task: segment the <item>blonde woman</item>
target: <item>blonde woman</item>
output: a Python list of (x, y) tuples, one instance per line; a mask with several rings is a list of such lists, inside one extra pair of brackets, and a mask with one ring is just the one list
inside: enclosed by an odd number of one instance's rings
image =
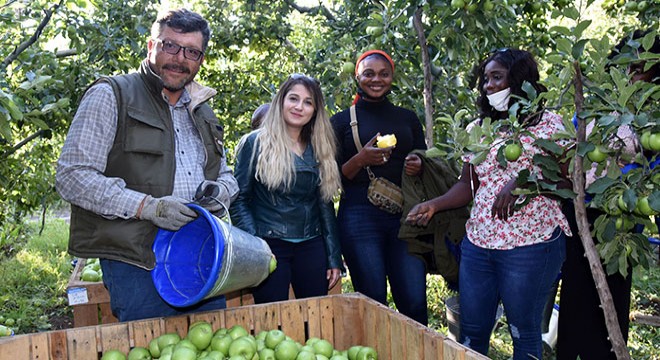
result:
[(329, 289), (338, 281), (342, 262), (335, 214), (332, 199), (340, 190), (340, 176), (335, 158), (336, 142), (325, 108), (325, 104), (319, 82), (305, 75), (294, 74), (284, 82), (273, 100), (260, 128), (243, 137), (238, 145), (235, 172), (240, 189), (238, 198), (231, 206), (232, 220), (236, 226), (267, 241), (278, 261), (277, 269), (261, 284), (252, 291), (256, 303), (288, 300), (288, 290), (291, 285), (297, 298), (326, 295)]

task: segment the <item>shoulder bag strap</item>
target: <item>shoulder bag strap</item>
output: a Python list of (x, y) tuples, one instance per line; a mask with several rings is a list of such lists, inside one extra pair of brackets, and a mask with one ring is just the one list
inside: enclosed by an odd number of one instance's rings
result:
[[(356, 146), (358, 153), (363, 147), (359, 139), (358, 128), (358, 123), (356, 113), (355, 105), (350, 106), (350, 115), (351, 121), (350, 123), (352, 130), (353, 139)], [(369, 179), (372, 180), (376, 177), (367, 165), (365, 168), (368, 173)]]

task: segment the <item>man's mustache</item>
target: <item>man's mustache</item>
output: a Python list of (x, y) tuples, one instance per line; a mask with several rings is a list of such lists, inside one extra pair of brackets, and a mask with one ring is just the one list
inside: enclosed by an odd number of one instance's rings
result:
[(189, 68), (181, 65), (173, 64), (167, 64), (163, 66), (163, 69), (177, 71), (190, 74), (189, 73), (191, 72)]

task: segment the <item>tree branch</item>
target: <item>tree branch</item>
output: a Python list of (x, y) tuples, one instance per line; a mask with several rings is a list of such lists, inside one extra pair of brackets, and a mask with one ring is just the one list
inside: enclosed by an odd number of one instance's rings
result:
[(434, 109), (433, 105), (432, 88), (433, 76), (431, 72), (430, 59), (428, 51), (427, 41), (424, 32), (423, 26), (421, 21), (422, 13), (422, 8), (418, 7), (413, 16), (413, 26), (416, 31), (422, 59), (422, 65), (424, 77), (424, 87), (423, 91), (425, 114), (425, 133), (427, 147), (431, 147), (434, 143), (433, 120)]
[(319, 5), (315, 7), (306, 7), (296, 4), (294, 0), (286, 0), (285, 2), (294, 9), (301, 13), (317, 14), (320, 13), (327, 19), (331, 21), (336, 21), (336, 19), (329, 9), (319, 3)]
[[(622, 335), (611, 293), (605, 276), (600, 257), (594, 244), (586, 214), (585, 197), (585, 175), (581, 165), (583, 157), (576, 153), (576, 163), (574, 167), (573, 176), (574, 191), (577, 195), (574, 201), (576, 217), (579, 233), (591, 271), (600, 300), (605, 319), (606, 326), (613, 349), (618, 360), (630, 360), (631, 358)], [(575, 96), (576, 114), (580, 113), (584, 104), (583, 81), (579, 62), (575, 61), (573, 65), (575, 70)], [(584, 142), (586, 138), (586, 124), (584, 120), (578, 117), (577, 139), (578, 143)]]
[(35, 133), (29, 136), (10, 148), (9, 150), (5, 151), (2, 155), (3, 159), (9, 156), (14, 153), (34, 139), (40, 136), (44, 133), (45, 130), (40, 130)]
[(38, 26), (35, 32), (29, 39), (17, 46), (14, 50), (1, 64), (1, 68), (5, 69), (24, 51), (30, 46), (37, 41), (43, 30), (49, 22), (52, 16), (62, 4), (65, 0), (61, 0), (58, 4), (54, 5), (51, 10), (44, 10), (45, 17), (43, 18), (41, 22)]

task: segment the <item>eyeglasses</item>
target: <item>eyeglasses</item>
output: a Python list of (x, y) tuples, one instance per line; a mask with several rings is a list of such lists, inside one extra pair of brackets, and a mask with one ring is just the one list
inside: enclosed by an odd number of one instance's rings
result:
[(304, 74), (298, 73), (294, 73), (289, 76), (290, 79), (297, 80), (297, 79), (310, 80), (320, 86), (320, 82), (316, 79), (312, 77), (308, 76)]
[(204, 54), (204, 52), (200, 50), (188, 47), (184, 47), (170, 41), (158, 39), (153, 40), (162, 44), (161, 48), (165, 52), (171, 55), (177, 55), (183, 48), (183, 54), (186, 59), (194, 61), (199, 61)]

